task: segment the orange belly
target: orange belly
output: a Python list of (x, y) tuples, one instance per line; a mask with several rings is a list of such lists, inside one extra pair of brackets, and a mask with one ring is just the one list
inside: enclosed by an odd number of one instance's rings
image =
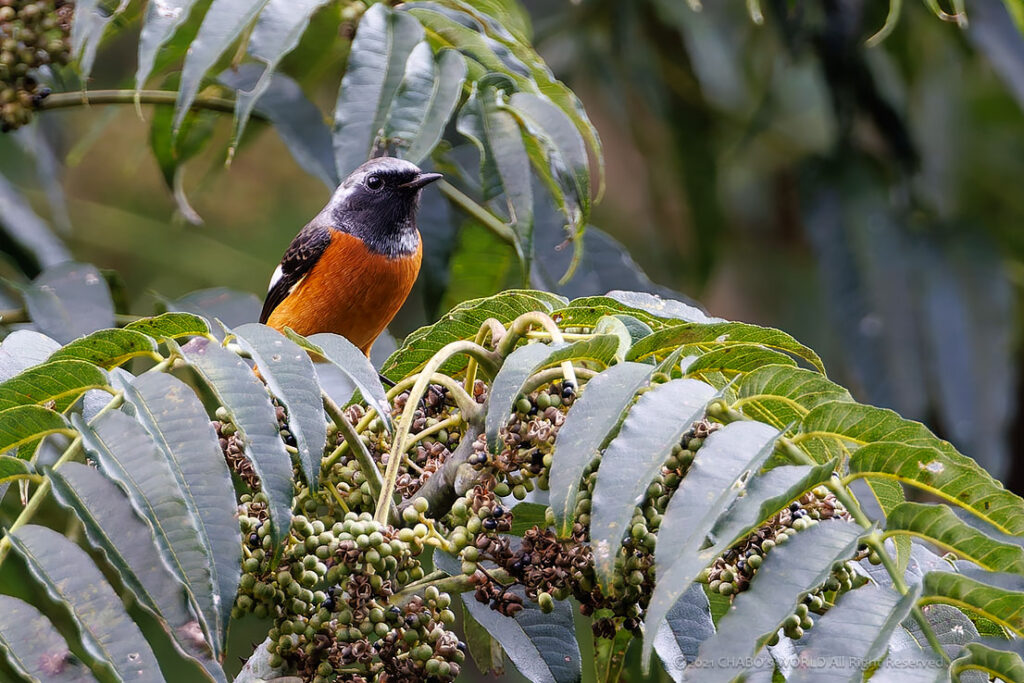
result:
[(287, 327), (304, 336), (328, 331), (344, 336), (368, 355), (372, 344), (397, 313), (407, 297), (416, 279), (422, 258), (422, 243), (416, 253), (404, 258), (392, 259), (369, 251), (361, 240), (346, 233), (334, 232), (331, 242), (310, 272), (274, 310), (266, 323), (279, 331)]

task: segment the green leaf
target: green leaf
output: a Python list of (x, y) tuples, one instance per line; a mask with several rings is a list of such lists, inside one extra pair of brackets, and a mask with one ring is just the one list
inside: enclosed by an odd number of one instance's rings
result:
[(60, 344), (45, 335), (33, 330), (20, 329), (12, 332), (0, 342), (0, 381), (5, 381), (31, 367), (45, 362), (49, 356), (60, 348)]
[(665, 321), (675, 321), (680, 320), (690, 323), (723, 323), (727, 322), (720, 318), (710, 317), (699, 308), (673, 299), (668, 299), (643, 291), (628, 291), (614, 290), (607, 293), (605, 297), (630, 308), (643, 311)]
[(533, 200), (529, 160), (518, 123), (510, 113), (502, 108), (507, 94), (495, 86), (484, 83), (474, 83), (470, 98), (462, 107), (457, 122), (457, 130), (474, 144), (480, 152), (480, 169), (484, 199), (489, 200), (501, 195), (505, 197), (508, 220), (516, 235), (516, 248), (522, 262), (527, 264), (532, 254)]
[(533, 601), (524, 599), (524, 608), (512, 618), (506, 617), (477, 601), (473, 595), (468, 593), (461, 595), (466, 609), (487, 633), (498, 642), (521, 674), (534, 683), (574, 683), (581, 680), (582, 661), (576, 637), (572, 607), (569, 601), (556, 601), (554, 611), (545, 615)]
[(317, 491), (320, 465), (327, 442), (327, 426), (319, 384), (312, 362), (306, 352), (279, 332), (263, 325), (254, 323), (235, 328), (232, 332), (251, 354), (261, 375), (271, 392), (284, 405), (288, 415), (288, 428), (294, 437), (299, 453), (299, 463), (308, 484), (313, 491)]
[(950, 665), (950, 672), (953, 676), (953, 680), (960, 680), (960, 675), (971, 670), (981, 671), (986, 677), (995, 676), (1004, 681), (1019, 681), (1024, 680), (1024, 660), (1018, 653), (992, 648), (980, 643), (969, 643), (964, 646), (963, 654), (955, 659)]
[(83, 81), (89, 77), (99, 44), (109, 23), (128, 6), (128, 0), (120, 0), (116, 3), (97, 0), (80, 0), (75, 3), (73, 20), (71, 30), (71, 54), (79, 60), (79, 70)]
[(739, 379), (735, 387), (737, 402), (731, 407), (741, 410), (749, 418), (783, 429), (794, 423), (798, 424), (808, 412), (820, 404), (830, 401), (852, 401), (849, 392), (842, 387), (829, 381), (817, 372), (787, 365), (768, 365), (749, 372)]
[(135, 331), (145, 334), (158, 340), (166, 338), (175, 339), (187, 336), (204, 336), (210, 333), (209, 327), (204, 319), (191, 313), (175, 312), (169, 312), (153, 317), (143, 318), (132, 322), (125, 326), (125, 330)]
[(526, 502), (520, 502), (513, 507), (511, 511), (513, 520), (509, 534), (515, 536), (522, 536), (529, 530), (536, 526), (542, 529), (546, 527), (546, 514), (547, 506), (536, 503)]
[(507, 31), (517, 40), (525, 44), (529, 44), (532, 32), (530, 25), (530, 17), (524, 6), (515, 0), (466, 0), (462, 2), (456, 0), (450, 4), (457, 6), (468, 6), (481, 11), (496, 21), (496, 25)]
[(23, 459), (17, 457), (6, 455), (0, 455), (0, 484), (27, 477), (35, 474), (35, 467), (29, 462)]
[(1024, 534), (1024, 500), (1008, 491), (970, 459), (954, 452), (943, 452), (935, 448), (909, 446), (906, 442), (878, 441), (867, 445), (854, 452), (849, 465), (851, 475), (872, 478), (894, 479), (927, 491), (961, 507), (990, 523), (1004, 533), (1015, 535)]
[(261, 300), (250, 292), (241, 292), (222, 287), (216, 287), (193, 292), (181, 298), (165, 302), (169, 311), (181, 311), (201, 316), (209, 322), (218, 320), (228, 327), (232, 327), (258, 320), (261, 307)]
[(135, 90), (142, 90), (152, 71), (158, 51), (169, 41), (176, 31), (187, 19), (196, 0), (162, 0), (148, 3), (139, 41), (138, 64), (135, 76)]
[(58, 502), (72, 510), (81, 522), (91, 544), (102, 550), (106, 558), (142, 606), (157, 616), (182, 653), (196, 659), (210, 673), (213, 680), (226, 681), (225, 673), (212, 658), (212, 648), (186, 635), (198, 631), (200, 625), (186, 606), (189, 598), (185, 587), (165, 564), (155, 545), (152, 529), (134, 513), (128, 500), (115, 484), (90, 467), (72, 461), (49, 473), (52, 490)]
[(172, 472), (203, 544), (213, 554), (210, 569), (218, 597), (219, 614), (218, 629), (221, 639), (226, 632), (241, 573), (241, 534), (236, 514), (235, 493), (229, 470), (215, 432), (200, 400), (189, 386), (172, 376), (162, 373), (146, 373), (127, 383), (120, 383), (126, 402), (134, 409), (135, 417), (157, 444)]
[(506, 285), (519, 277), (518, 261), (514, 247), (471, 217), (457, 227), (457, 240), (453, 240), (453, 250), (446, 265), (446, 289), (438, 310), (450, 310), (466, 299), (489, 296), (502, 291)]
[(515, 349), (504, 361), (490, 388), (485, 426), (488, 444), (494, 453), (500, 452), (501, 446), (499, 430), (508, 423), (513, 406), (528, 379), (537, 372), (560, 363), (584, 360), (606, 365), (611, 361), (618, 346), (618, 338), (613, 335), (598, 335), (572, 343), (551, 344), (533, 343)]
[[(829, 480), (838, 463), (834, 460), (815, 466), (780, 466), (751, 478), (746, 487), (743, 496), (736, 499), (715, 523), (708, 535), (716, 547), (729, 548), (758, 526), (807, 492)], [(706, 553), (702, 552), (700, 557), (706, 557)]]
[[(260, 98), (254, 105), (254, 109), (269, 121), (300, 167), (308, 173), (318, 178), (332, 191), (338, 184), (330, 132), (319, 109), (307, 98), (299, 84), (281, 72), (272, 75)], [(252, 91), (263, 72), (258, 64), (241, 64), (236, 69), (227, 69), (218, 76), (218, 81), (228, 87), (240, 92), (244, 90)]]
[(0, 173), (0, 206), (4, 207), (0, 219), (3, 234), (9, 241), (4, 251), (13, 252), (21, 251), (31, 263), (33, 270), (25, 269), (30, 272), (36, 269), (49, 268), (70, 260), (71, 256), (64, 244), (53, 233), (47, 223), (36, 214), (28, 202), (17, 189)]
[[(474, 338), (483, 322), (490, 317), (505, 325), (523, 313), (537, 311), (548, 313), (557, 307), (564, 306), (567, 302), (557, 295), (529, 290), (509, 290), (494, 296), (463, 302), (444, 315), (437, 323), (418, 329), (407, 336), (403, 345), (384, 364), (382, 372), (388, 379), (397, 380), (409, 375), (426, 364), (437, 351), (452, 341)], [(459, 356), (443, 366), (440, 371), (454, 376), (463, 369), (467, 362), (465, 358)]]
[(26, 307), (33, 322), (39, 330), (62, 344), (100, 329), (114, 327), (114, 310), (109, 290), (101, 273), (94, 266), (69, 262), (49, 268), (34, 279), (31, 285), (23, 290)]
[(199, 90), (203, 76), (227, 50), (265, 7), (269, 0), (213, 0), (196, 37), (189, 47), (182, 70), (173, 123), (173, 131), (176, 136), (180, 130), (183, 122)]
[(654, 367), (633, 363), (622, 363), (609, 368), (589, 381), (569, 410), (554, 447), (549, 486), (550, 504), (555, 516), (557, 533), (563, 538), (568, 537), (573, 526), (580, 479), (584, 470), (597, 455), (610, 433), (614, 432), (640, 388), (647, 385)]
[[(644, 659), (649, 656), (654, 636), (671, 607), (689, 587), (699, 571), (714, 560), (711, 549), (699, 552), (716, 522), (742, 492), (741, 482), (746, 474), (756, 472), (772, 453), (779, 433), (776, 429), (757, 422), (736, 422), (719, 429), (710, 435), (699, 450), (677, 490), (669, 501), (661, 523), (663, 529), (672, 529), (672, 533), (660, 535), (655, 551), (656, 585), (648, 606), (644, 647)], [(712, 547), (721, 552), (725, 539), (721, 539)], [(601, 469), (597, 480), (600, 487)], [(694, 380), (672, 380), (678, 382)]]
[(533, 159), (533, 164), (539, 175), (555, 190), (552, 194), (568, 220), (571, 232), (580, 235), (588, 220), (591, 206), (589, 164), (586, 146), (580, 132), (566, 113), (545, 97), (525, 92), (516, 92), (510, 97), (507, 108), (518, 120), (529, 136), (535, 139), (542, 154), (541, 159)]
[(767, 365), (778, 364), (795, 366), (796, 362), (783, 354), (757, 345), (739, 344), (711, 350), (698, 356), (686, 369), (686, 376), (700, 379), (722, 389), (738, 376)]
[(701, 584), (692, 584), (672, 607), (654, 637), (654, 648), (668, 673), (674, 681), (679, 681), (686, 665), (696, 658), (700, 644), (714, 634), (715, 628), (712, 618), (708, 598)]
[(235, 129), (232, 147), (236, 146), (241, 138), (254, 106), (270, 85), (275, 72), (284, 56), (296, 48), (314, 12), (328, 2), (328, 0), (268, 0), (255, 25), (247, 49), (249, 55), (261, 61), (266, 65), (255, 84), (250, 88), (236, 91)]
[(141, 332), (124, 329), (107, 329), (97, 331), (71, 342), (50, 356), (49, 361), (76, 359), (85, 361), (109, 370), (122, 364), (133, 358), (141, 356), (153, 357), (157, 349), (153, 339)]
[[(955, 572), (937, 571), (927, 572), (922, 580), (923, 590), (920, 604), (944, 603), (962, 609), (971, 610), (1011, 630), (1019, 637), (1024, 636), (1024, 592), (997, 587)], [(979, 577), (985, 574), (978, 572)], [(993, 577), (998, 575), (987, 575)]]
[(126, 612), (118, 597), (85, 552), (58, 533), (45, 527), (29, 525), (9, 533), (12, 548), (25, 562), (34, 578), (40, 583), (50, 597), (61, 604), (69, 612), (87, 653), (119, 680), (159, 679), (160, 671), (155, 656), (139, 629)]
[(161, 557), (186, 587), (215, 652), (219, 654), (215, 592), (216, 587), (213, 581), (211, 548), (205, 546), (170, 468), (147, 433), (135, 420), (120, 412), (111, 412), (102, 416), (91, 427), (76, 414), (72, 420), (81, 435), (85, 449), (99, 465), (102, 472), (126, 492), (134, 508), (151, 525)]
[(377, 411), (378, 415), (390, 426), (391, 422), (390, 405), (379, 377), (366, 355), (347, 339), (341, 336), (330, 333), (321, 333), (305, 338), (293, 333), (288, 337), (304, 348), (324, 358), (336, 366), (352, 383), (359, 391), (364, 400)]
[(595, 666), (596, 682), (601, 683), (616, 683), (621, 680), (626, 661), (626, 656), (633, 639), (632, 635), (628, 630), (620, 628), (615, 631), (613, 637), (596, 637), (594, 642), (595, 656)]
[(962, 559), (968, 560), (987, 570), (1014, 573), (1024, 575), (1024, 549), (1016, 544), (997, 541), (960, 520), (948, 506), (905, 502), (898, 505), (886, 515), (886, 534), (907, 534), (919, 537), (954, 553)]
[(372, 156), (376, 148), (379, 134), (385, 127), (388, 113), (402, 81), (408, 59), (414, 48), (423, 39), (423, 28), (415, 18), (407, 13), (393, 10), (383, 3), (377, 3), (367, 9), (357, 27), (335, 108), (333, 133), (336, 167), (339, 177), (345, 177)]
[(621, 547), (623, 536), (629, 533), (628, 523), (650, 483), (681, 438), (704, 414), (706, 405), (715, 395), (714, 388), (695, 380), (681, 379), (654, 386), (638, 399), (626, 417), (619, 432), (606, 448), (598, 470), (597, 482), (593, 491), (590, 529), (596, 573), (607, 594), (611, 582), (615, 561)]
[[(631, 317), (649, 328), (659, 329), (665, 326), (665, 322), (658, 317), (641, 310), (622, 305), (607, 297), (584, 297), (572, 301), (568, 306), (558, 309), (552, 313), (553, 319), (563, 328), (593, 328), (601, 318), (609, 316)], [(647, 336), (648, 332), (641, 336)]]
[(278, 433), (276, 413), (266, 389), (242, 359), (209, 340), (197, 338), (182, 348), (183, 355), (214, 394), (219, 403), (225, 407), (237, 429), (238, 439), (244, 447), (244, 453), (259, 478), (262, 490), (267, 495), (269, 502), (268, 509), (275, 552), (279, 552), (283, 541), (290, 530), (293, 489), (291, 459)]
[(716, 322), (711, 324), (686, 323), (657, 332), (636, 344), (631, 351), (629, 360), (642, 360), (647, 357), (654, 356), (660, 359), (681, 346), (705, 352), (737, 345), (758, 345), (802, 359), (824, 374), (824, 367), (819, 357), (814, 351), (798, 342), (789, 335), (778, 330), (741, 323), (729, 322)]
[(835, 605), (817, 620), (806, 641), (806, 647), (800, 651), (798, 668), (788, 680), (792, 683), (813, 683), (819, 681), (844, 681), (860, 683), (863, 679), (865, 667), (870, 663), (881, 661), (885, 657), (893, 632), (909, 614), (920, 594), (920, 584), (915, 584), (904, 596), (891, 589), (869, 585), (843, 594)]
[(482, 674), (498, 677), (505, 675), (505, 660), (504, 651), (498, 641), (491, 637), (485, 628), (479, 624), (469, 611), (467, 607), (463, 604), (463, 628), (465, 640), (470, 655)]
[(385, 130), (385, 138), (395, 144), (399, 155), (415, 164), (421, 163), (439, 142), (460, 98), (467, 71), (466, 61), (458, 51), (442, 48), (435, 57), (428, 43), (420, 42), (411, 53), (405, 68), (405, 75), (391, 108)]
[(90, 671), (72, 655), (66, 642), (46, 617), (31, 605), (9, 595), (0, 595), (0, 651), (4, 652), (6, 661), (17, 673), (30, 679), (52, 683), (88, 683), (96, 680)]
[(107, 380), (104, 371), (89, 363), (79, 360), (58, 360), (35, 366), (0, 384), (0, 410), (20, 405), (35, 404), (50, 404), (58, 412), (64, 412), (77, 401), (80, 396), (90, 389), (107, 387)]
[(519, 88), (537, 90), (536, 86), (526, 75), (527, 68), (519, 62), (516, 69), (512, 69), (495, 51), (500, 51), (507, 56), (510, 52), (498, 42), (482, 34), (482, 27), (473, 17), (463, 12), (444, 7), (435, 2), (416, 2), (407, 4), (408, 13), (416, 17), (426, 29), (433, 42), (456, 49), (472, 60), (469, 65), (470, 69), (470, 80), (479, 81), (488, 71), (505, 75), (513, 79)]
[[(864, 529), (855, 524), (840, 521), (822, 522), (799, 533), (785, 544), (772, 549), (753, 578), (750, 588), (737, 596), (732, 607), (719, 621), (717, 633), (702, 644), (693, 672), (698, 672), (701, 683), (713, 683), (732, 680), (748, 668), (744, 662), (753, 657), (778, 630), (787, 616), (793, 613), (796, 605), (803, 595), (827, 579), (834, 563), (852, 557)], [(695, 677), (687, 675), (686, 681)]]
[(37, 440), (49, 434), (67, 432), (70, 428), (65, 419), (61, 414), (41, 406), (35, 405), (24, 405), (8, 408), (0, 411), (0, 453), (4, 453)]

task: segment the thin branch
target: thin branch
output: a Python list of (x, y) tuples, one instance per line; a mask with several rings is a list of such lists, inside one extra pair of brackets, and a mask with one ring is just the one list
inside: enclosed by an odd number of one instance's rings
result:
[(471, 198), (446, 181), (441, 180), (437, 185), (442, 193), (450, 200), (502, 240), (510, 245), (514, 245), (516, 241), (516, 236), (513, 230), (506, 224)]
[[(96, 105), (121, 104), (135, 104), (138, 96), (138, 103), (173, 106), (177, 103), (177, 91), (143, 90), (137, 92), (133, 90), (108, 89), (88, 91), (59, 93), (51, 94), (39, 103), (37, 110), (49, 110)], [(220, 97), (202, 96), (195, 99), (191, 106), (192, 109), (200, 109), (234, 114), (236, 104), (234, 100)], [(268, 120), (258, 112), (254, 111), (251, 118), (262, 120)]]

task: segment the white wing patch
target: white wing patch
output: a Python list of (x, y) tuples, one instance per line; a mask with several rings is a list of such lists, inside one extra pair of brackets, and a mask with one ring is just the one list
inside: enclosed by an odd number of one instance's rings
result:
[(268, 292), (273, 289), (283, 276), (283, 271), (281, 265), (278, 265), (273, 274), (268, 287)]

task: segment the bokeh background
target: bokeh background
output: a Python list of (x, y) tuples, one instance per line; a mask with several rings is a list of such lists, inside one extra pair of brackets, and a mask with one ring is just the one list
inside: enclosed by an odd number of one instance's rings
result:
[[(591, 222), (624, 247), (633, 260), (616, 256), (617, 243), (596, 234), (591, 247), (618, 258), (623, 269), (583, 273), (562, 289), (571, 295), (642, 286), (695, 299), (714, 315), (783, 328), (822, 353), (832, 378), (849, 386), (858, 399), (882, 405), (925, 422), (1016, 490), (1024, 493), (1024, 392), (1021, 291), (1024, 286), (1024, 13), (1015, 2), (969, 0), (967, 26), (940, 20), (921, 2), (906, 2), (892, 32), (875, 46), (866, 43), (886, 22), (887, 2), (763, 0), (760, 17), (743, 2), (707, 2), (699, 13), (686, 0), (527, 0), (535, 43), (554, 71), (578, 93), (602, 136), (609, 180)], [(270, 274), (293, 235), (327, 201), (328, 188), (301, 170), (277, 136), (254, 121), (228, 170), (224, 156), (231, 133), (230, 115), (204, 114), (199, 122), (214, 140), (186, 164), (180, 188), (203, 223), (185, 221), (150, 147), (151, 107), (82, 106), (43, 113), (34, 126), (0, 138), (0, 171), (81, 259), (121, 274), (132, 313), (150, 313), (159, 300), (202, 288), (227, 287), (262, 297)], [(424, 207), (424, 220), (454, 221), (459, 229), (423, 230), (446, 244), (450, 268), (428, 274), (391, 330), (398, 338), (460, 300), (522, 283), (512, 249), (460, 218)], [(319, 12), (299, 49), (286, 59), (310, 98), (329, 111), (344, 67), (344, 45), (325, 50), (323, 38), (339, 31), (335, 7)], [(130, 87), (138, 38), (136, 24), (115, 35), (102, 47), (89, 88)], [(538, 226), (538, 256), (557, 260), (558, 230)], [(3, 276), (15, 282), (24, 277), (11, 258), (1, 263)], [(531, 284), (553, 287), (555, 278), (541, 268)]]

